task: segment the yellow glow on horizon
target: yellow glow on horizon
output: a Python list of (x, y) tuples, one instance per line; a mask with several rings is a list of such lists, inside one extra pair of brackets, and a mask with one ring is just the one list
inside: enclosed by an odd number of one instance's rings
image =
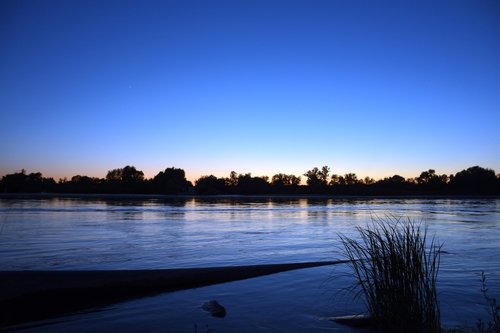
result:
[[(213, 170), (209, 169), (205, 171), (201, 168), (196, 168), (192, 170), (178, 166), (173, 167), (185, 169), (186, 178), (194, 184), (196, 180), (203, 176), (213, 175), (218, 178), (224, 178), (229, 177), (231, 171), (235, 171), (238, 175), (249, 173), (255, 177), (261, 177), (268, 176), (270, 181), (275, 174), (281, 173), (294, 175), (301, 178), (301, 184), (306, 184), (306, 178), (303, 174), (314, 167), (313, 166), (305, 170), (285, 170), (281, 171), (271, 170), (267, 171), (262, 169), (256, 170), (249, 168), (244, 170), (234, 169), (224, 169), (222, 168)], [(51, 168), (39, 168), (25, 169), (26, 173), (41, 172), (44, 177), (52, 178), (56, 181), (65, 178), (69, 180), (76, 175), (100, 178), (105, 178), (108, 171), (120, 167), (108, 168), (97, 168), (99, 167), (84, 169), (85, 168), (67, 167), (60, 166)], [(355, 173), (360, 181), (368, 177), (376, 181), (396, 175), (399, 175), (407, 179), (419, 177), (420, 173), (429, 169), (425, 168), (419, 169), (415, 168), (401, 169), (399, 171), (379, 169), (374, 168), (370, 170), (362, 169), (335, 169), (331, 168), (330, 175), (335, 174), (342, 176), (348, 173)], [(143, 171), (145, 179), (151, 179), (160, 172), (165, 170), (165, 168), (156, 170), (155, 168), (142, 168), (137, 165), (133, 165), (139, 170)], [(454, 174), (468, 167), (465, 167), (453, 169), (449, 168), (435, 168), (429, 167), (435, 170), (437, 174)], [(16, 168), (12, 169), (1, 169), (0, 177), (9, 174), (21, 172), (22, 168)]]

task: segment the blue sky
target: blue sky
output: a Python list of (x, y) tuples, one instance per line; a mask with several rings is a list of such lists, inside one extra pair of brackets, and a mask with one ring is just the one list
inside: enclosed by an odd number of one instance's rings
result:
[(334, 173), (356, 172), (359, 177), (414, 176), (432, 167), (439, 173), (454, 173), (476, 164), (500, 171), (500, 4), (496, 1), (81, 1), (73, 0), (13, 1), (0, 2), (0, 175), (25, 169), (57, 178), (79, 174), (102, 177), (111, 169), (133, 164), (150, 177), (169, 166), (184, 168), (191, 181), (203, 174), (227, 176), (231, 170), (269, 176), (281, 172), (299, 175), (315, 166), (329, 165)]

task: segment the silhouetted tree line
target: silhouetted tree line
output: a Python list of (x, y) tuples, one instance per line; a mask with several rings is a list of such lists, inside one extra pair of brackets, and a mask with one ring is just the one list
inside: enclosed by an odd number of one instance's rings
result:
[(40, 172), (27, 174), (24, 169), (20, 172), (3, 176), (0, 182), (0, 191), (6, 193), (38, 193), (42, 192), (57, 193), (133, 194), (166, 194), (170, 195), (185, 194), (214, 195), (265, 195), (272, 194), (325, 195), (500, 195), (500, 175), (496, 175), (494, 170), (475, 166), (459, 172), (454, 175), (439, 175), (432, 169), (422, 172), (417, 178), (407, 178), (397, 175), (376, 181), (368, 176), (360, 180), (355, 173), (349, 173), (342, 175), (332, 174), (328, 166), (316, 167), (304, 173), (306, 185), (301, 185), (301, 177), (280, 173), (271, 177), (254, 177), (250, 173), (240, 174), (232, 171), (228, 177), (217, 178), (213, 175), (203, 176), (196, 180), (194, 185), (186, 179), (184, 169), (170, 167), (150, 179), (144, 179), (144, 173), (133, 166), (126, 166), (108, 171), (106, 178), (99, 178), (77, 175), (69, 179), (61, 179), (57, 182), (51, 178), (44, 178)]
[(98, 178), (79, 175), (73, 176), (70, 180), (66, 179), (60, 179), (57, 183), (51, 178), (45, 178), (39, 173), (29, 175), (23, 170), (19, 173), (10, 174), (2, 177), (0, 181), (0, 191), (7, 193), (37, 193), (41, 192), (58, 193), (118, 194), (178, 194), (191, 193), (193, 189), (193, 184), (186, 179), (184, 170), (172, 167), (164, 170), (151, 179), (145, 179), (142, 171), (138, 170), (133, 166), (124, 166), (126, 167), (110, 170), (107, 174), (105, 178)]

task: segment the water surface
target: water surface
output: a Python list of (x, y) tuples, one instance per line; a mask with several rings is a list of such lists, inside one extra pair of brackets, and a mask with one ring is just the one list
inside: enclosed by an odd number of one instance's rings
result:
[[(486, 270), (491, 294), (500, 298), (500, 199), (332, 199), (310, 198), (227, 198), (212, 199), (100, 199), (96, 198), (0, 199), (0, 270), (135, 269), (223, 266), (341, 259), (338, 233), (355, 236), (355, 226), (364, 225), (373, 219), (392, 216), (416, 219), (426, 224), (431, 235), (444, 244), (439, 283), (443, 322), (448, 325), (474, 324), (478, 317), (485, 317), (486, 312), (480, 289), (479, 273)], [(297, 331), (347, 330), (322, 319), (332, 315), (348, 314), (356, 309), (362, 311), (362, 304), (352, 302), (350, 296), (334, 297), (331, 291), (344, 288), (353, 281), (344, 267), (310, 269), (198, 289), (194, 291), (184, 291), (118, 305), (97, 314), (88, 314), (94, 323), (88, 328), (119, 328), (118, 322), (127, 327), (144, 320), (159, 329), (168, 324), (169, 331), (194, 331), (187, 319), (216, 324), (217, 331), (234, 331), (234, 325), (247, 325), (249, 331), (294, 331), (292, 327), (308, 327)], [(210, 295), (240, 304), (231, 313), (250, 307), (254, 315), (234, 316), (212, 323), (198, 307), (192, 307)], [(85, 315), (79, 315), (64, 323), (73, 327), (44, 326), (40, 329), (85, 330)], [(152, 314), (152, 308), (162, 308), (160, 304), (171, 304), (158, 318)], [(272, 312), (275, 324), (254, 324)], [(300, 306), (286, 308), (302, 294)], [(255, 290), (269, 290), (256, 297)], [(329, 304), (318, 307), (313, 304)], [(276, 295), (279, 290), (287, 292)]]

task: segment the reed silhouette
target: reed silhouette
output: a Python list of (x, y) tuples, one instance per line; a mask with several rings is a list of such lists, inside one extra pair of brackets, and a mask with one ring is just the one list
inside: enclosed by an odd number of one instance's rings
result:
[(352, 289), (359, 290), (365, 302), (373, 323), (376, 327), (384, 332), (433, 333), (441, 332), (439, 304), (437, 298), (436, 283), (440, 262), (440, 252), (441, 246), (434, 241), (427, 238), (427, 229), (420, 224), (409, 219), (403, 220), (391, 217), (384, 220), (373, 220), (372, 224), (365, 227), (357, 227), (359, 239), (351, 238), (344, 235), (340, 235), (346, 258), (356, 278), (356, 282)]

